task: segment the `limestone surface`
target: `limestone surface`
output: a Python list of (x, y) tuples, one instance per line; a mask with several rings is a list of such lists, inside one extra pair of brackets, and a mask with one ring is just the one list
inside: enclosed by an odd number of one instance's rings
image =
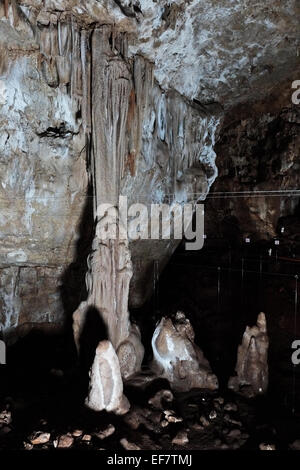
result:
[(152, 368), (159, 376), (168, 379), (173, 389), (180, 391), (187, 391), (193, 388), (204, 388), (214, 390), (218, 388), (218, 382), (217, 378), (212, 372), (209, 364), (199, 347), (194, 343), (194, 331), (189, 321), (182, 312), (178, 312), (174, 322), (169, 318), (162, 318), (155, 331), (152, 339), (153, 359)]
[(86, 405), (91, 409), (95, 411), (100, 411), (105, 410), (108, 412), (113, 412), (120, 415), (127, 413), (130, 407), (130, 405), (127, 399), (123, 393), (123, 384), (120, 369), (119, 362), (113, 347), (109, 341), (101, 341), (96, 350), (95, 358), (90, 373), (90, 387), (88, 396), (86, 400)]
[(265, 393), (268, 387), (268, 351), (269, 341), (267, 333), (266, 318), (264, 313), (260, 313), (257, 320), (257, 325), (251, 327), (247, 326), (243, 336), (242, 343), (238, 348), (237, 362), (235, 370), (236, 376), (230, 378), (228, 387), (247, 396), (253, 396)]
[[(6, 336), (17, 332), (18, 326), (60, 324), (80, 305), (86, 256), (92, 247), (81, 244), (95, 223), (95, 206), (118, 193), (128, 196), (128, 203), (144, 202), (148, 207), (153, 203), (204, 200), (217, 176), (215, 147), (224, 115), (231, 118), (232, 109), (242, 104), (248, 109), (248, 104), (279, 94), (283, 82), (291, 91), (291, 82), (299, 77), (299, 6), (297, 0), (267, 0), (254, 2), (250, 0), (188, 0), (139, 0), (88, 0), (84, 2), (77, 0), (7, 0), (0, 5), (0, 238), (0, 327)], [(139, 308), (151, 294), (154, 259), (159, 261), (159, 270), (163, 269), (178, 244), (178, 240), (130, 240), (129, 244), (133, 266), (129, 304)], [(289, 159), (284, 158), (282, 172), (288, 171)]]

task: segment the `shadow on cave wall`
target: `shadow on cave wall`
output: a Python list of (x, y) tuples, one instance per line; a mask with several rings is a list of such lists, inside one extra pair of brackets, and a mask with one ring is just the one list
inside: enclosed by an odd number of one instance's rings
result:
[(95, 352), (99, 342), (108, 338), (107, 328), (102, 319), (99, 310), (91, 305), (87, 311), (84, 325), (80, 336), (79, 343), (80, 350), (79, 359), (79, 373), (81, 392), (83, 399), (87, 396), (89, 385), (89, 372), (92, 366), (95, 356)]
[(91, 251), (93, 241), (95, 234), (95, 227), (93, 211), (93, 190), (92, 185), (89, 185), (79, 227), (79, 237), (77, 242), (74, 260), (66, 270), (62, 276), (61, 295), (65, 316), (65, 336), (67, 340), (67, 348), (70, 352), (73, 364), (78, 366), (78, 376), (80, 383), (80, 396), (85, 397), (88, 391), (89, 375), (89, 371), (92, 365), (95, 355), (95, 351), (100, 341), (108, 338), (107, 329), (101, 317), (99, 310), (93, 306), (88, 307), (84, 324), (79, 342), (80, 348), (80, 354), (78, 359), (74, 341), (72, 325), (73, 321), (72, 316), (82, 301), (86, 300), (88, 293), (86, 287), (85, 277), (87, 270), (87, 259)]
[(80, 348), (80, 361), (81, 367), (85, 369), (88, 372), (93, 362), (95, 355), (95, 351), (100, 341), (108, 339), (107, 328), (102, 319), (99, 311), (96, 307), (90, 306), (87, 311), (84, 326), (81, 333), (79, 342)]
[(72, 323), (72, 315), (78, 307), (81, 301), (86, 300), (87, 296), (85, 277), (87, 270), (87, 258), (90, 253), (95, 232), (95, 227), (93, 213), (93, 192), (92, 185), (90, 184), (87, 191), (86, 200), (83, 210), (79, 227), (79, 237), (76, 246), (74, 261), (70, 265), (65, 271), (62, 276), (61, 291), (61, 298), (64, 310), (65, 318), (65, 331), (73, 344)]

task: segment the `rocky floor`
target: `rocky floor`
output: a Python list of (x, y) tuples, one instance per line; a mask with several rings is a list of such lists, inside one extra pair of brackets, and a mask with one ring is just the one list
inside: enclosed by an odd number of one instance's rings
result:
[(40, 449), (49, 450), (59, 449), (104, 450), (114, 451), (129, 450), (225, 450), (229, 449), (242, 450), (267, 450), (300, 449), (300, 416), (293, 415), (279, 404), (273, 403), (270, 397), (248, 400), (227, 391), (221, 393), (199, 390), (173, 395), (166, 381), (156, 379), (143, 384), (133, 380), (124, 390), (132, 405), (130, 412), (122, 418), (105, 413), (92, 413), (80, 404), (80, 397), (74, 393), (75, 375), (71, 377), (61, 370), (52, 369), (47, 378), (40, 376), (40, 388), (35, 387), (34, 382), (19, 385), (19, 391), (1, 398), (0, 415), (0, 449), (36, 451)]

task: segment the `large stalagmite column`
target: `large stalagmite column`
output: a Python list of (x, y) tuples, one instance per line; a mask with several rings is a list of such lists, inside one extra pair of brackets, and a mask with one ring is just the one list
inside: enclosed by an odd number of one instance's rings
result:
[[(91, 170), (94, 190), (94, 212), (96, 223), (96, 234), (93, 242), (92, 251), (88, 259), (88, 272), (86, 278), (86, 282), (88, 293), (87, 301), (81, 303), (74, 315), (73, 329), (76, 346), (79, 350), (80, 337), (84, 324), (88, 308), (92, 306), (97, 308), (107, 328), (108, 338), (117, 353), (123, 378), (127, 378), (140, 368), (144, 353), (144, 349), (141, 343), (139, 330), (136, 326), (130, 324), (128, 306), (129, 285), (132, 275), (132, 266), (130, 252), (127, 238), (116, 237), (110, 238), (103, 235), (105, 226), (109, 226), (112, 233), (120, 233), (122, 222), (113, 217), (109, 218), (103, 214), (99, 216), (98, 208), (103, 204), (110, 204), (115, 208), (114, 212), (118, 216), (118, 206), (120, 182), (120, 178), (123, 171), (127, 137), (126, 132), (129, 101), (133, 85), (130, 72), (126, 63), (115, 47), (114, 43), (115, 39), (110, 26), (104, 26), (93, 31), (92, 42), (92, 95), (91, 104), (92, 126), (92, 166)], [(120, 47), (124, 47), (121, 40)]]

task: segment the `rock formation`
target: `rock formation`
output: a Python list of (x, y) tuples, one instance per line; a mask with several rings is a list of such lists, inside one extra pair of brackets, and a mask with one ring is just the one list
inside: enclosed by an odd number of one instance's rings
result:
[(257, 320), (257, 325), (251, 327), (247, 326), (243, 336), (242, 343), (238, 348), (237, 361), (235, 370), (236, 372), (236, 376), (229, 379), (228, 387), (247, 396), (253, 396), (267, 392), (268, 382), (268, 350), (269, 342), (267, 333), (265, 313), (260, 313)]
[[(119, 196), (127, 197), (128, 206), (142, 202), (149, 211), (152, 204), (165, 204), (170, 214), (177, 204), (205, 201), (219, 173), (214, 191), (213, 200), (206, 205), (211, 214), (206, 235), (227, 238), (226, 231), (234, 232), (229, 241), (237, 242), (249, 235), (271, 239), (279, 234), (300, 245), (295, 219), (279, 220), (298, 210), (299, 199), (274, 198), (271, 202), (256, 193), (270, 194), (274, 187), (283, 192), (299, 186), (299, 105), (292, 104), (293, 80), (299, 80), (299, 5), (297, 0), (218, 0), (5, 0), (0, 3), (0, 330), (6, 343), (38, 328), (51, 333), (67, 323), (72, 313), (74, 338), (79, 355), (90, 343), (94, 359), (90, 374), (90, 389), (86, 404), (93, 410), (126, 414), (130, 405), (123, 393), (123, 381), (131, 381), (144, 390), (159, 377), (167, 379), (175, 392), (196, 388), (218, 389), (218, 382), (201, 350), (195, 345), (193, 328), (183, 313), (178, 312), (175, 319), (163, 318), (155, 329), (152, 342), (153, 356), (152, 371), (140, 371), (144, 354), (139, 328), (130, 321), (129, 308), (141, 308), (153, 293), (153, 274), (159, 275), (180, 243), (179, 239), (148, 240), (104, 236), (106, 229), (126, 234), (126, 223), (98, 212), (102, 204), (111, 204), (112, 213), (120, 215)], [(256, 327), (247, 327), (238, 350), (236, 374), (228, 383), (234, 391), (252, 396), (266, 392), (268, 384), (268, 340), (265, 315), (260, 313)], [(182, 420), (166, 409), (162, 425), (157, 417), (173, 395), (165, 391), (149, 400), (152, 409), (149, 415), (140, 419), (133, 410), (130, 421), (159, 431)], [(102, 321), (104, 341), (87, 339), (81, 347), (87, 316), (92, 309)], [(206, 427), (219, 416), (217, 408), (200, 421)], [(68, 378), (63, 370), (51, 368), (49, 377)], [(218, 334), (215, 371), (220, 363), (222, 345)], [(221, 269), (218, 281), (218, 310), (222, 299)], [(185, 444), (188, 437), (178, 434), (172, 443)], [(234, 205), (230, 196), (224, 205), (223, 193), (237, 193)], [(120, 439), (124, 448), (138, 448), (126, 439)], [(63, 435), (65, 443), (61, 447), (72, 445), (73, 436)], [(49, 439), (48, 433), (41, 433), (37, 446)], [(90, 442), (92, 437), (86, 434), (81, 440)], [(227, 415), (228, 423), (240, 425)], [(244, 287), (244, 259), (241, 279)]]
[(127, 239), (101, 239), (103, 226), (108, 223), (112, 230), (118, 230), (114, 219), (101, 218), (97, 223), (96, 234), (93, 243), (93, 249), (88, 259), (88, 272), (86, 276), (86, 284), (88, 292), (88, 297), (86, 301), (82, 302), (73, 316), (73, 328), (75, 343), (80, 354), (80, 337), (85, 324), (86, 317), (89, 306), (94, 307), (98, 310), (107, 329), (108, 338), (118, 355), (120, 362), (122, 377), (127, 378), (140, 369), (144, 354), (144, 349), (141, 343), (138, 326), (130, 324), (128, 308), (129, 282), (132, 276), (132, 267)]
[[(136, 165), (141, 152), (142, 133), (141, 122), (145, 123), (152, 107), (151, 121), (157, 112), (157, 127), (153, 121), (150, 128), (156, 137), (155, 141), (170, 142), (168, 146), (174, 151), (177, 147), (183, 154), (177, 165), (170, 161), (161, 162), (170, 178), (162, 188), (157, 202), (162, 202), (165, 193), (177, 192), (184, 200), (196, 198), (193, 193), (206, 194), (209, 184), (215, 177), (215, 167), (207, 177), (201, 165), (210, 166), (210, 151), (206, 151), (201, 164), (201, 155), (186, 155), (181, 139), (186, 139), (198, 148), (199, 144), (195, 143), (195, 135), (191, 135), (187, 128), (192, 124), (192, 134), (195, 124), (189, 121), (197, 117), (194, 113), (182, 123), (182, 116), (175, 119), (167, 119), (168, 107), (172, 108), (174, 99), (181, 101), (180, 97), (168, 98), (153, 83), (151, 66), (144, 59), (136, 58), (132, 64), (125, 60), (127, 56), (127, 34), (113, 33), (111, 26), (101, 26), (92, 32), (92, 48), (91, 52), (92, 72), (91, 78), (92, 94), (91, 108), (92, 128), (91, 172), (94, 194), (94, 215), (96, 222), (96, 233), (88, 263), (89, 270), (86, 279), (88, 294), (87, 300), (80, 304), (74, 315), (74, 327), (75, 343), (79, 346), (79, 337), (84, 324), (86, 311), (89, 306), (97, 307), (108, 330), (108, 338), (117, 352), (120, 362), (122, 376), (127, 379), (140, 368), (143, 357), (143, 351), (137, 327), (132, 328), (129, 321), (128, 310), (129, 285), (132, 275), (130, 252), (126, 234), (124, 238), (111, 239), (102, 235), (108, 218), (99, 216), (98, 209), (103, 204), (111, 204), (117, 213), (120, 194), (128, 197), (128, 203), (138, 202), (136, 190), (139, 194), (145, 183), (142, 161), (138, 173)], [(145, 269), (152, 268), (153, 260), (158, 252), (164, 256), (164, 246), (168, 248), (167, 253), (174, 250), (179, 241), (166, 241), (162, 244), (157, 243), (154, 250), (152, 239), (148, 244), (149, 253), (140, 264), (145, 276)], [(204, 118), (201, 128), (200, 146), (207, 140), (206, 126), (214, 126), (218, 120), (211, 119), (207, 122)], [(149, 172), (147, 184), (157, 193), (158, 189), (155, 173)], [(143, 190), (143, 202), (148, 205), (158, 198), (152, 193), (145, 195)], [(110, 227), (115, 234), (123, 229), (121, 220), (113, 228), (114, 220), (112, 216)], [(143, 253), (133, 249), (134, 258), (144, 255), (145, 246), (143, 246)], [(198, 169), (197, 173), (191, 179), (188, 170)], [(167, 133), (176, 130), (177, 137), (173, 148), (174, 136)], [(148, 136), (148, 145), (153, 146), (153, 134)], [(180, 108), (184, 115), (187, 111), (187, 107), (183, 102)], [(151, 162), (143, 160), (148, 170)], [(153, 149), (148, 148), (149, 156), (153, 154)], [(178, 139), (178, 132), (183, 133), (182, 138)], [(141, 270), (135, 272), (141, 277)], [(185, 182), (185, 172), (188, 176)], [(149, 286), (149, 280), (144, 283)], [(137, 243), (132, 241), (131, 246)]]
[(148, 400), (148, 404), (156, 409), (163, 410), (165, 409), (165, 405), (166, 403), (170, 404), (174, 399), (174, 397), (171, 391), (170, 390), (162, 389), (164, 390), (159, 390), (153, 397)]
[(90, 388), (88, 396), (86, 400), (86, 405), (91, 409), (95, 411), (100, 411), (105, 410), (108, 412), (113, 412), (120, 415), (127, 413), (130, 407), (130, 405), (127, 399), (123, 394), (123, 385), (118, 358), (112, 345), (109, 341), (101, 341), (97, 347), (94, 362), (90, 371)]
[[(63, 324), (66, 310), (76, 310), (80, 304), (86, 253), (78, 255), (78, 244), (96, 221), (97, 204), (114, 201), (118, 195), (128, 196), (128, 203), (144, 202), (148, 207), (152, 203), (204, 200), (217, 176), (215, 145), (224, 117), (231, 120), (233, 109), (263, 100), (278, 92), (283, 82), (289, 92), (293, 77), (298, 78), (298, 1), (267, 0), (254, 5), (248, 0), (212, 2), (195, 0), (174, 2), (145, 0), (137, 2), (106, 0), (44, 0), (7, 0), (0, 5), (0, 124), (0, 206), (0, 327), (6, 336), (14, 334), (19, 325)], [(178, 244), (178, 240), (128, 240), (134, 272), (130, 283), (129, 304), (139, 308), (151, 294), (154, 259), (159, 261), (159, 270), (163, 269)], [(287, 157), (282, 164), (283, 175), (296, 174)], [(130, 344), (121, 347), (128, 352), (138, 335), (129, 328)], [(89, 207), (88, 183), (93, 187), (94, 213)], [(125, 321), (119, 344), (127, 335)], [(78, 308), (84, 311), (90, 300)], [(111, 332), (114, 345), (119, 341)]]
[(204, 388), (214, 390), (218, 388), (218, 382), (217, 378), (212, 372), (208, 362), (201, 351), (194, 342), (194, 331), (189, 321), (182, 312), (177, 312), (174, 324), (170, 318), (162, 318), (155, 331), (152, 339), (153, 359), (152, 367), (158, 376), (168, 379), (171, 385), (174, 390), (183, 391), (191, 390), (193, 388)]

